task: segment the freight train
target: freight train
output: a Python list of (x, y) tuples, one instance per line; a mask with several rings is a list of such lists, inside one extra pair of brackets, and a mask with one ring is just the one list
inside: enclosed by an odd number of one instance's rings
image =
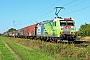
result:
[[(46, 41), (53, 41), (57, 42), (65, 40), (72, 41), (74, 41), (76, 38), (76, 29), (74, 20), (71, 18), (62, 18), (58, 16), (59, 11), (64, 8), (62, 7), (56, 7), (56, 11), (55, 14), (57, 17), (52, 20), (46, 20), (32, 25), (19, 29), (15, 31), (11, 32), (8, 33), (9, 36), (13, 36), (21, 38), (22, 38), (36, 39), (37, 40), (38, 39)], [(57, 9), (59, 8), (61, 8), (58, 12)]]
[(73, 41), (74, 41), (76, 37), (76, 33), (75, 35), (76, 31), (76, 29), (74, 20), (71, 18), (56, 18), (52, 20), (48, 20), (38, 23), (25, 27), (12, 32), (9, 32), (8, 34), (9, 36), (13, 36), (21, 38), (36, 39), (37, 40), (38, 39), (46, 41), (55, 41), (56, 42), (64, 40)]

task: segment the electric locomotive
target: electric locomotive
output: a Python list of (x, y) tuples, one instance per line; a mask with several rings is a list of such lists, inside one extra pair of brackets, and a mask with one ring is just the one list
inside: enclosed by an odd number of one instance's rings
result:
[(51, 41), (49, 40), (53, 41), (57, 41), (55, 42), (65, 40), (71, 41), (74, 41), (76, 37), (75, 32), (76, 34), (76, 30), (75, 23), (72, 18), (54, 18), (56, 19), (44, 21), (38, 24), (37, 29), (37, 38), (46, 40)]

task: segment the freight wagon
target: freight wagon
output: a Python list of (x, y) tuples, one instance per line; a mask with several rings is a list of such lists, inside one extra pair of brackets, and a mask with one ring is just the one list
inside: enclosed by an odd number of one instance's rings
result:
[(15, 38), (17, 36), (17, 32), (19, 31), (16, 30), (14, 31), (12, 31), (12, 34)]
[(36, 37), (36, 29), (38, 24), (39, 23), (35, 24), (22, 28), (17, 30), (17, 33), (14, 33), (18, 35), (15, 37), (23, 38), (32, 38)]
[(36, 31), (38, 23), (36, 24), (34, 24), (27, 27), (28, 29), (28, 34), (27, 38), (32, 38), (33, 39), (38, 35), (36, 33), (37, 29)]

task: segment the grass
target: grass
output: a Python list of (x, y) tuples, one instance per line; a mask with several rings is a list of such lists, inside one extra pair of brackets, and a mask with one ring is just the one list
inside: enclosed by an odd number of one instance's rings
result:
[(90, 36), (84, 36), (86, 37), (81, 36), (77, 36), (76, 40), (85, 41), (86, 41), (90, 42)]
[[(11, 38), (4, 38), (8, 40), (5, 40), (12, 49), (21, 57), (24, 57), (21, 59), (25, 59), (26, 57), (26, 60), (30, 59), (33, 60), (31, 59), (37, 60), (41, 60), (39, 59), (44, 60), (46, 59), (47, 60), (90, 60), (90, 45), (86, 47), (81, 45), (80, 46), (82, 47), (78, 47), (73, 44), (68, 44), (56, 43), (58, 44), (54, 43), (46, 42), (38, 40), (33, 40), (25, 39)], [(28, 48), (32, 49), (30, 50), (28, 50), (18, 45), (17, 44), (17, 43), (21, 44), (27, 47)]]
[(1, 36), (0, 39), (0, 60), (15, 60), (11, 53), (10, 52), (1, 39)]
[(76, 39), (76, 40), (80, 40), (82, 37), (81, 36), (77, 36)]
[[(62, 44), (62, 43), (58, 43), (57, 45), (56, 43), (44, 42), (44, 41), (40, 41), (40, 40), (28, 40), (28, 39), (21, 39), (21, 40), (17, 41), (17, 39), (13, 41), (17, 42), (29, 48), (32, 48), (32, 49), (38, 49), (38, 50), (41, 50), (45, 52), (48, 52), (50, 55), (53, 55), (54, 57), (57, 57), (58, 59), (55, 60), (61, 59), (60, 60), (62, 59), (62, 60), (89, 60), (90, 59), (90, 45), (86, 47), (84, 45), (81, 45), (78, 47), (75, 46), (74, 44)], [(60, 58), (59, 58), (60, 57)]]
[[(22, 47), (18, 45), (13, 41), (9, 39), (8, 39), (6, 40), (5, 40), (8, 45), (17, 53), (15, 54), (18, 54), (22, 60), (52, 60), (55, 59), (51, 57), (49, 53), (38, 50), (29, 50)], [(58, 59), (57, 57), (56, 59)]]

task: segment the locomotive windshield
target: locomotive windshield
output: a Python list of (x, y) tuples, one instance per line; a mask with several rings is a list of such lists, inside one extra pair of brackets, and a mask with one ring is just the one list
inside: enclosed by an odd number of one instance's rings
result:
[(74, 26), (74, 22), (72, 21), (67, 21), (67, 25), (72, 26)]
[(74, 25), (73, 21), (60, 21), (60, 26), (64, 26), (69, 25), (70, 26), (74, 26)]
[(75, 26), (74, 25), (73, 23), (67, 23), (67, 25), (71, 26)]
[(60, 21), (60, 26), (65, 26), (66, 25), (66, 21)]

